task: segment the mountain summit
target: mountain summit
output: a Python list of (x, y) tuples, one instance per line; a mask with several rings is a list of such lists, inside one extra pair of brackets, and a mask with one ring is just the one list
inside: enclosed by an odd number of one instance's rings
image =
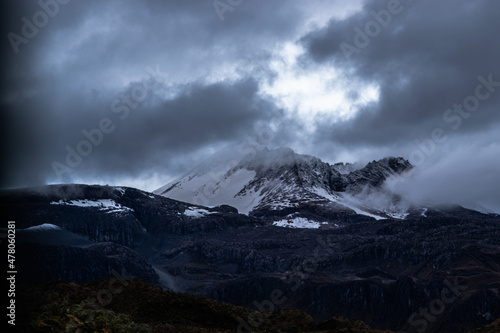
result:
[[(258, 151), (254, 150), (245, 154), (229, 149), (219, 152), (180, 178), (158, 189), (154, 193), (177, 200), (207, 206), (218, 206), (224, 204), (236, 207), (243, 214), (263, 214), (263, 212), (292, 212), (305, 205), (327, 207), (331, 210), (367, 215), (376, 218), (391, 218), (391, 212), (387, 212), (361, 199), (374, 191), (382, 191), (382, 186), (389, 177), (398, 176), (412, 168), (408, 161), (400, 157), (390, 157), (368, 163), (363, 167), (340, 163), (331, 165), (313, 156), (298, 154), (287, 148), (273, 149), (264, 148)], [(389, 194), (392, 202), (398, 199)], [(405, 216), (399, 213), (392, 216)]]

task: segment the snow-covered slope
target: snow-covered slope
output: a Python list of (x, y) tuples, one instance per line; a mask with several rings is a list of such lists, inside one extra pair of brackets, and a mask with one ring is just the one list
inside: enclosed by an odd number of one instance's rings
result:
[(210, 158), (189, 172), (184, 176), (154, 191), (154, 193), (162, 195), (180, 201), (211, 207), (226, 204), (237, 208), (240, 212), (247, 213), (251, 211), (260, 201), (260, 197), (257, 193), (250, 191), (244, 193), (240, 193), (256, 176), (256, 171), (244, 166), (242, 157), (232, 150), (224, 150), (215, 154)]
[(133, 211), (133, 209), (121, 205), (117, 203), (111, 199), (106, 199), (92, 200), (85, 199), (81, 200), (64, 200), (54, 201), (49, 204), (56, 205), (64, 205), (82, 207), (95, 207), (108, 213), (120, 213)]
[(395, 215), (372, 206), (352, 196), (379, 188), (388, 177), (397, 175), (411, 168), (410, 164), (402, 158), (388, 158), (372, 162), (363, 167), (340, 164), (331, 165), (311, 156), (297, 154), (287, 148), (272, 150), (264, 148), (251, 154), (241, 154), (235, 150), (227, 149), (216, 154), (180, 178), (158, 189), (155, 193), (177, 200), (205, 206), (215, 206), (226, 204), (235, 207), (243, 214), (262, 210), (279, 211), (305, 204), (326, 205), (333, 203), (344, 209), (379, 219), (404, 215)]

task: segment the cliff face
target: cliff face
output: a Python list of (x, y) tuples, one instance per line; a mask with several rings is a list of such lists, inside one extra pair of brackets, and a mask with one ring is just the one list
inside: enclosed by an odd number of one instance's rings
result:
[[(500, 299), (498, 293), (500, 289), (500, 243), (491, 235), (499, 235), (499, 221), (461, 220), (449, 217), (401, 223), (391, 222), (356, 223), (338, 230), (324, 230), (320, 233), (308, 230), (276, 230), (274, 235), (261, 233), (241, 230), (241, 234), (247, 234), (246, 239), (240, 243), (227, 241), (223, 246), (208, 242), (197, 243), (164, 253), (165, 267), (171, 274), (187, 281), (203, 281), (214, 275), (209, 271), (215, 267), (227, 275), (218, 275), (218, 280), (207, 285), (201, 283), (187, 288), (193, 292), (240, 305), (254, 306), (268, 302), (274, 290), (282, 290), (287, 305), (302, 309), (320, 321), (333, 316), (345, 316), (366, 321), (375, 328), (404, 329), (413, 333), (425, 326), (427, 332), (453, 332), (473, 328), (491, 321), (500, 315)], [(195, 269), (177, 260), (188, 255), (197, 258), (199, 266)], [(433, 308), (439, 315), (430, 314), (428, 321), (424, 315), (434, 306), (443, 306), (442, 310)]]
[(127, 277), (133, 277), (153, 283), (158, 284), (158, 276), (146, 260), (129, 249), (120, 245), (112, 243), (100, 243), (84, 247), (62, 246), (51, 246), (39, 244), (20, 243), (17, 259), (22, 268), (18, 275), (20, 283), (44, 283), (56, 281), (89, 282), (97, 279)]

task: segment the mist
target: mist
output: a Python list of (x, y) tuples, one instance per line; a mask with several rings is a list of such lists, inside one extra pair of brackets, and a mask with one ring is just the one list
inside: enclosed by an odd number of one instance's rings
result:
[(500, 143), (491, 143), (490, 145), (479, 147), (473, 144), (465, 145), (459, 150), (451, 152), (434, 163), (427, 166), (415, 168), (403, 177), (387, 179), (386, 188), (395, 193), (401, 195), (403, 199), (417, 206), (430, 206), (456, 204), (469, 208), (485, 212), (500, 213), (500, 171), (500, 165), (498, 158), (500, 154)]

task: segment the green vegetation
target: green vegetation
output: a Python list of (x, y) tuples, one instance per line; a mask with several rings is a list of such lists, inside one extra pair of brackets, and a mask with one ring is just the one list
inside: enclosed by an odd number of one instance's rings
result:
[[(149, 333), (177, 332), (184, 333), (223, 333), (236, 332), (243, 321), (247, 324), (241, 331), (260, 333), (296, 333), (303, 332), (332, 333), (336, 332), (355, 333), (390, 333), (390, 331), (381, 331), (373, 330), (361, 321), (335, 317), (319, 325), (315, 324), (310, 316), (302, 311), (291, 309), (282, 309), (266, 315), (251, 309), (224, 303), (209, 299), (185, 294), (168, 292), (140, 280), (115, 281), (111, 280), (103, 280), (81, 285), (70, 283), (55, 283), (44, 285), (21, 286), (22, 293), (19, 297), (20, 310), (17, 327), (23, 332), (50, 332), (56, 333), (69, 332), (84, 333), (88, 332), (107, 333)], [(494, 326), (490, 325), (472, 333), (483, 333), (498, 332), (499, 322)], [(260, 324), (251, 326), (253, 317)]]
[(131, 320), (129, 316), (121, 313), (118, 314), (113, 311), (104, 309), (97, 309), (95, 305), (90, 302), (85, 300), (78, 304), (70, 305), (66, 297), (59, 302), (55, 301), (42, 307), (42, 313), (34, 319), (32, 325), (34, 330), (40, 332), (99, 332), (128, 333), (132, 332), (143, 333), (152, 333), (151, 329), (147, 325), (141, 324), (137, 324)]
[(500, 319), (499, 319), (494, 322), (481, 328), (472, 331), (469, 333), (496, 333), (500, 332)]

